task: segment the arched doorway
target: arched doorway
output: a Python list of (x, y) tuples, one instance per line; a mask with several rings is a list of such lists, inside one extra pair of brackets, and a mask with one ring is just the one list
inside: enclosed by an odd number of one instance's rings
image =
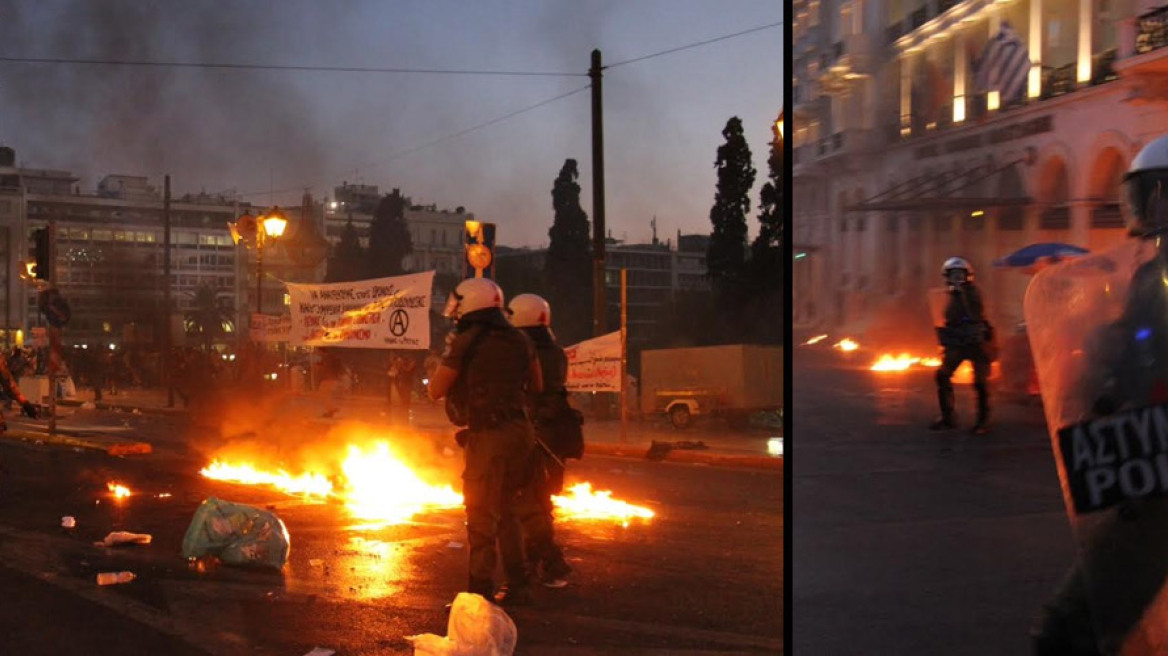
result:
[(1122, 152), (1117, 147), (1107, 147), (1101, 151), (1092, 163), (1087, 183), (1087, 196), (1091, 201), (1091, 213), (1087, 247), (1091, 250), (1105, 250), (1116, 245), (1127, 237), (1119, 203), (1122, 180), (1128, 165)]

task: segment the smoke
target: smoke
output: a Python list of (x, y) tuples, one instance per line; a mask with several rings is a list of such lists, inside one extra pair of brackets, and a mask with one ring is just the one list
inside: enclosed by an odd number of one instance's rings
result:
[[(205, 187), (213, 193), (239, 184), (230, 175), (244, 163), (265, 173), (271, 166), (296, 179), (309, 179), (324, 155), (305, 93), (290, 74), (269, 72), (88, 65), (6, 63), (0, 69), (4, 83), (0, 103), (0, 140), (16, 148), (20, 163), (41, 167), (70, 169), (83, 177), (83, 188), (90, 189), (108, 173), (147, 174), (157, 183), (163, 173), (176, 173), (176, 186)], [(296, 58), (297, 41), (264, 30), (272, 18), (267, 10), (253, 3), (214, 4), (206, 2), (172, 3), (66, 0), (35, 3), (18, 0), (0, 0), (0, 42), (6, 55), (26, 57), (203, 62), (247, 61), (283, 63)]]
[(235, 464), (248, 463), (266, 470), (282, 469), (294, 475), (307, 472), (319, 473), (331, 478), (340, 477), (341, 467), (352, 445), (367, 451), (376, 442), (386, 441), (395, 453), (426, 481), (450, 484), (457, 489), (461, 458), (457, 456), (453, 431), (422, 432), (409, 427), (387, 426), (376, 405), (369, 405), (363, 412), (353, 409), (362, 405), (347, 404), (344, 412), (349, 417), (340, 422), (325, 421), (321, 415), (333, 405), (326, 394), (306, 395), (276, 393), (260, 396), (220, 393), (201, 400), (192, 410), (192, 425), (188, 442), (204, 463), (219, 460)]

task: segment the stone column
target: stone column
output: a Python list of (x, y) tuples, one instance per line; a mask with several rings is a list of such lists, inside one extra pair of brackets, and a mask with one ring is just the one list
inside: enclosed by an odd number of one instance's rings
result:
[(1075, 200), (1070, 202), (1070, 240), (1071, 244), (1085, 248), (1089, 246), (1090, 218), (1092, 203), (1086, 200)]
[(1042, 0), (1031, 0), (1030, 10), (1029, 49), (1029, 56), (1031, 64), (1028, 82), (1028, 98), (1034, 99), (1039, 97), (1041, 93), (1042, 71), (1042, 49), (1043, 39)]
[(1079, 0), (1079, 32), (1076, 81), (1079, 85), (1084, 86), (1090, 83), (1092, 75), (1093, 36), (1094, 0)]

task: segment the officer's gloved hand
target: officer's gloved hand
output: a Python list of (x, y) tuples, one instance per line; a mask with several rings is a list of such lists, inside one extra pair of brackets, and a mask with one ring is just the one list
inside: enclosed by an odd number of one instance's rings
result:
[(38, 410), (36, 405), (29, 401), (25, 401), (21, 404), (22, 412), (29, 417), (35, 419), (38, 417)]

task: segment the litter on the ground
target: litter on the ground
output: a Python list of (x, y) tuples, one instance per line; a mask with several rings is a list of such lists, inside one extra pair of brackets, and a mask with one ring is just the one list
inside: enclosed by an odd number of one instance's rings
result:
[(446, 546), (450, 549), (461, 549), (465, 546), (463, 543), (456, 541), (450, 541)]
[(76, 525), (76, 521), (74, 517), (70, 516), (64, 516), (61, 520), (62, 527), (67, 528), (74, 528)]
[(290, 546), (290, 539), (286, 526), (274, 513), (252, 506), (224, 501), (212, 497), (205, 500), (196, 511), (182, 543), (182, 557), (189, 559), (211, 555), (228, 565), (244, 565), (268, 567), (282, 569), (287, 560)]
[(304, 655), (307, 656), (333, 656), (337, 653), (335, 650), (318, 647), (316, 647), (309, 652)]
[(97, 574), (96, 580), (98, 585), (104, 586), (108, 585), (121, 584), (132, 582), (137, 577), (134, 573), (127, 571), (119, 572), (105, 572)]
[(130, 544), (133, 545), (143, 545), (150, 544), (152, 540), (152, 536), (148, 534), (140, 534), (122, 531), (110, 532), (103, 540), (94, 543), (95, 546), (103, 546), (105, 547)]
[(517, 629), (510, 617), (500, 608), (479, 595), (464, 592), (458, 594), (452, 605), (448, 622), (448, 635), (444, 637), (432, 634), (408, 635), (405, 639), (414, 645), (414, 656), (510, 656), (514, 651), (517, 640)]
[(312, 567), (319, 567), (323, 566), (323, 559), (310, 559), (308, 564)]

